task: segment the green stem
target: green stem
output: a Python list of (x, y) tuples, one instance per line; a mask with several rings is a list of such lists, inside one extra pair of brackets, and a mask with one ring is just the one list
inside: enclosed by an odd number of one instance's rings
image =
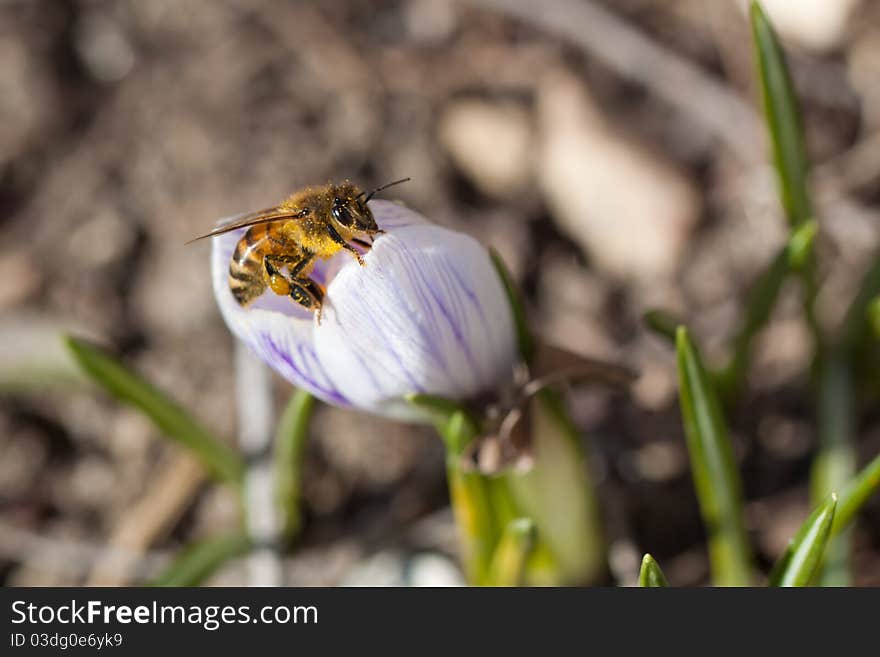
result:
[[(790, 237), (769, 266), (760, 276), (749, 292), (745, 305), (744, 318), (733, 341), (733, 354), (727, 366), (715, 375), (720, 397), (728, 406), (735, 400), (741, 388), (749, 367), (754, 339), (766, 325), (775, 306), (783, 285), (791, 273), (800, 271), (809, 264), (812, 253), (812, 247), (818, 228), (816, 221), (808, 221), (793, 229)], [(815, 290), (805, 295), (805, 302), (809, 308), (808, 317), (813, 318), (812, 308)], [(809, 319), (811, 326), (815, 324), (814, 319)]]
[(291, 542), (299, 532), (302, 523), (300, 506), (302, 477), (302, 463), (309, 432), (309, 425), (314, 405), (314, 397), (304, 390), (297, 390), (291, 398), (281, 417), (277, 428), (274, 459), (275, 467), (276, 502), (282, 520), (282, 535), (287, 543)]
[(498, 535), (498, 528), (493, 512), (492, 495), (486, 478), (477, 472), (464, 472), (461, 467), (461, 454), (454, 452), (447, 452), (447, 475), (450, 492), (450, 499), (460, 538), (463, 565), (468, 581), (474, 585), (484, 585), (489, 583), (490, 566)]
[(503, 491), (497, 488), (493, 491), (493, 484), (479, 472), (465, 470), (462, 466), (462, 456), (466, 448), (480, 433), (480, 426), (477, 420), (458, 403), (451, 400), (429, 395), (412, 394), (406, 399), (431, 417), (446, 447), (446, 466), (451, 505), (458, 529), (462, 563), (468, 582), (473, 585), (484, 585), (489, 583), (490, 565), (500, 531), (494, 507)]

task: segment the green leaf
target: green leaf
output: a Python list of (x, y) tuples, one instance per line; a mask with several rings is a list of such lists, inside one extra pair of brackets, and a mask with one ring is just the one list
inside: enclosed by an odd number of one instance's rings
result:
[(740, 481), (734, 462), (731, 447), (715, 392), (709, 381), (698, 352), (689, 337), (685, 327), (679, 327), (676, 337), (681, 409), (697, 496), (709, 539), (709, 555), (715, 581), (718, 585), (733, 586), (750, 584), (752, 571), (750, 551), (743, 522)]
[(247, 553), (251, 547), (251, 542), (247, 536), (240, 534), (210, 538), (193, 544), (183, 549), (163, 573), (156, 577), (150, 584), (159, 587), (169, 587), (196, 586), (200, 584), (229, 560)]
[(527, 472), (509, 472), (505, 477), (523, 515), (531, 518), (537, 526), (539, 543), (546, 545), (554, 559), (557, 582), (567, 584), (581, 584), (592, 581), (601, 573), (605, 563), (605, 540), (596, 491), (589, 473), (587, 457), (581, 442), (581, 436), (569, 417), (560, 396), (553, 389), (544, 389), (533, 397), (529, 406), (530, 431), (534, 464)]
[(530, 363), (535, 351), (535, 343), (527, 319), (522, 299), (511, 274), (500, 256), (493, 248), (489, 250), (492, 262), (503, 284), (514, 319), (520, 355), (524, 362)]
[(301, 525), (301, 506), (302, 463), (309, 432), (309, 425), (314, 405), (314, 397), (304, 390), (296, 390), (282, 414), (277, 428), (274, 455), (276, 490), (276, 502), (282, 522), (282, 534), (288, 542), (292, 541), (299, 532)]
[(495, 550), (489, 570), (489, 581), (494, 586), (521, 586), (523, 582), (527, 560), (535, 545), (536, 526), (530, 518), (517, 518), (512, 520), (507, 524)]
[(832, 493), (829, 499), (812, 513), (803, 524), (775, 566), (769, 578), (769, 586), (798, 587), (807, 586), (818, 571), (830, 535), (838, 497)]
[(115, 359), (84, 342), (69, 336), (64, 341), (80, 368), (113, 396), (137, 408), (153, 421), (165, 436), (187, 448), (205, 465), (209, 472), (221, 480), (237, 486), (241, 486), (245, 465), (235, 452), (217, 438), (159, 390), (129, 370)]
[[(853, 444), (855, 436), (855, 408), (853, 372), (849, 360), (841, 349), (830, 347), (823, 350), (818, 366), (818, 396), (817, 413), (819, 450), (813, 462), (811, 477), (811, 496), (814, 505), (819, 506), (834, 492), (842, 489), (854, 474), (856, 459)], [(847, 532), (832, 539), (826, 550), (821, 579), (823, 585), (845, 586), (850, 583), (850, 568), (851, 538)]]
[(832, 530), (832, 534), (838, 534), (846, 528), (873, 493), (880, 489), (880, 455), (878, 455), (863, 469), (844, 486), (838, 496), (838, 503)]
[[(770, 137), (781, 203), (791, 227), (797, 227), (813, 218), (812, 208), (808, 187), (808, 171), (809, 165), (798, 104), (782, 49), (769, 20), (758, 2), (753, 1), (750, 12), (755, 56), (760, 77), (764, 111)], [(821, 348), (823, 339), (815, 309), (818, 288), (815, 261), (811, 255), (801, 265), (801, 276), (804, 290), (803, 305), (804, 314), (815, 344)]]
[(668, 585), (666, 578), (659, 565), (650, 554), (645, 554), (642, 561), (639, 576), (639, 587), (667, 587)]
[(784, 283), (790, 274), (799, 270), (809, 261), (818, 228), (817, 221), (808, 221), (793, 230), (787, 242), (751, 289), (745, 304), (744, 318), (733, 341), (733, 354), (729, 363), (717, 376), (717, 383), (721, 398), (729, 402), (733, 400), (741, 387), (749, 366), (754, 338), (766, 326)]
[(667, 339), (670, 343), (674, 344), (677, 326), (681, 324), (678, 318), (667, 311), (660, 309), (652, 309), (645, 313), (643, 317), (643, 321), (650, 330), (660, 337)]
[(811, 203), (807, 189), (808, 161), (798, 103), (782, 49), (767, 16), (758, 2), (752, 2), (750, 14), (755, 53), (761, 84), (764, 112), (772, 143), (773, 157), (778, 179), (781, 201), (790, 225), (796, 226), (812, 218)]

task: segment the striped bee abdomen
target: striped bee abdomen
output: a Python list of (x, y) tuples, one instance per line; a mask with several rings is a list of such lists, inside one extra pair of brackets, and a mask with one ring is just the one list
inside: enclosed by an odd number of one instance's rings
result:
[(273, 235), (272, 224), (259, 224), (251, 227), (237, 244), (229, 265), (229, 286), (234, 297), (240, 305), (245, 306), (263, 293), (267, 284), (264, 275), (264, 257), (277, 251), (284, 244), (277, 236)]

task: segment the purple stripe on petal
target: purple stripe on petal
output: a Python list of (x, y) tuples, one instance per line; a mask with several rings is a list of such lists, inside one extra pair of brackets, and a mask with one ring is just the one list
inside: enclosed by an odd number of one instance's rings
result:
[[(452, 384), (453, 382), (448, 363), (441, 348), (442, 336), (442, 329), (435, 320), (435, 312), (424, 312), (421, 321), (416, 321), (416, 313), (411, 311), (408, 315), (411, 323), (416, 323), (419, 336), (413, 336), (413, 346), (421, 349), (422, 353), (431, 360), (433, 365), (441, 371)], [(416, 297), (417, 307), (423, 309), (430, 309), (431, 287), (417, 261), (406, 247), (402, 240), (397, 240), (399, 246), (396, 251), (396, 255), (405, 261), (405, 266), (411, 288)]]
[(407, 393), (424, 392), (462, 400), (495, 385), (510, 373), (516, 352), (512, 318), (501, 285), (484, 249), (467, 236), (431, 225), (417, 213), (389, 201), (370, 201), (377, 223), (387, 232), (376, 239), (373, 248), (363, 255), (367, 265), (361, 269), (347, 253), (316, 263), (312, 277), (327, 287), (322, 324), (317, 324), (312, 314), (268, 292), (248, 308), (239, 307), (227, 286), (229, 259), (239, 235), (231, 234), (214, 240), (212, 259), (214, 291), (229, 328), (283, 376), (329, 402), (408, 419), (421, 417), (400, 398)]
[(476, 367), (473, 355), (468, 344), (465, 342), (459, 319), (454, 316), (454, 311), (443, 301), (447, 299), (454, 304), (455, 295), (450, 293), (448, 286), (444, 283), (442, 270), (432, 266), (433, 281), (427, 281), (425, 273), (419, 271), (417, 275), (430, 296), (440, 315), (444, 318), (455, 341), (464, 354), (469, 365), (476, 371)]
[[(379, 324), (375, 313), (371, 312), (361, 312), (361, 319), (366, 321), (370, 326), (372, 330), (372, 336), (379, 339), (380, 343), (374, 346), (376, 350), (388, 354), (393, 360), (398, 367), (399, 372), (411, 387), (409, 391), (422, 393), (425, 392), (423, 385), (413, 374), (408, 368), (406, 364), (399, 354), (396, 346), (395, 333), (389, 331), (387, 326), (383, 326)], [(394, 375), (395, 374), (386, 368), (386, 374)]]
[[(308, 368), (299, 366), (291, 351), (281, 347), (271, 335), (263, 334), (258, 338), (262, 348), (270, 357), (268, 361), (281, 375), (326, 401), (340, 405), (349, 405), (349, 401), (333, 387), (319, 381), (311, 375)], [(309, 351), (314, 364), (321, 368), (311, 347), (299, 345), (299, 354), (302, 358)]]
[[(479, 315), (480, 323), (485, 335), (491, 335), (491, 331), (482, 305), (474, 292), (466, 283), (457, 269), (447, 259), (447, 270), (455, 279), (460, 289), (468, 300), (476, 313)], [(493, 341), (489, 341), (490, 346), (496, 349), (501, 345)]]
[(377, 396), (381, 398), (383, 395), (383, 387), (381, 382), (373, 373), (371, 368), (363, 357), (362, 354), (356, 351), (352, 351), (352, 355), (357, 362), (358, 362), (362, 369), (366, 374), (378, 394)]

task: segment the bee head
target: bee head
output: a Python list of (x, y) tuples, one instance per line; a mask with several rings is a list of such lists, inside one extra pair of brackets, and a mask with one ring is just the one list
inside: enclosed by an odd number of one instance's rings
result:
[(335, 221), (348, 230), (353, 231), (371, 233), (376, 233), (380, 232), (372, 213), (360, 196), (351, 196), (338, 194), (334, 197), (331, 209), (331, 213)]
[(368, 193), (359, 190), (349, 182), (336, 186), (331, 211), (334, 220), (347, 229), (372, 234), (383, 232), (376, 223), (372, 213), (367, 205), (369, 201), (376, 193), (394, 185), (411, 180), (406, 178), (383, 185)]

